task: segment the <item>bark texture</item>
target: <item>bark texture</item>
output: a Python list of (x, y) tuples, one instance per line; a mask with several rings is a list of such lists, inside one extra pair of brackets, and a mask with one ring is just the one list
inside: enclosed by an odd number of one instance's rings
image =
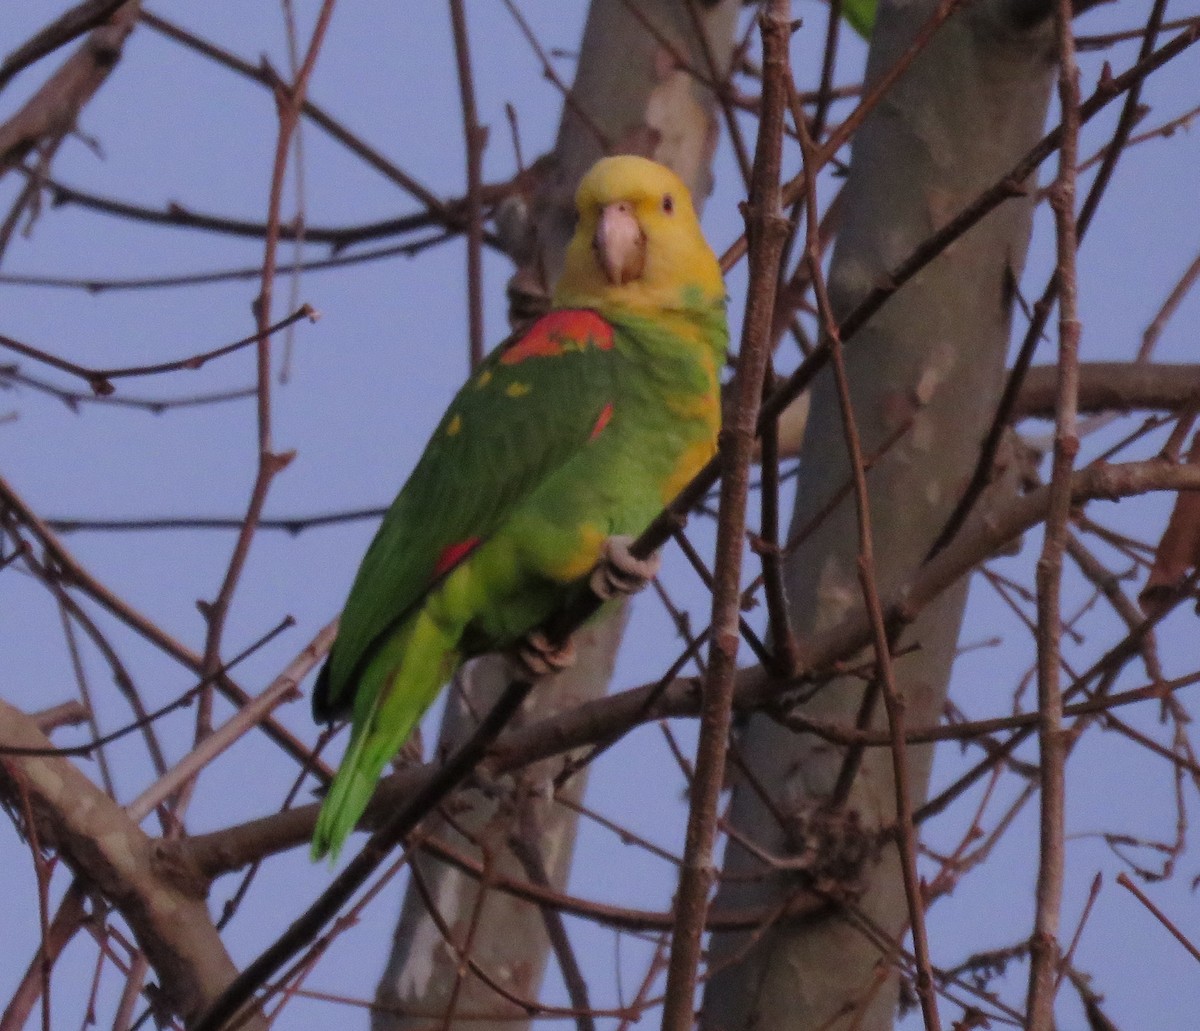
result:
[[(0, 754), (0, 798), (18, 814), (31, 814), (39, 846), (56, 848), (78, 878), (94, 888), (122, 914), (157, 974), (163, 1015), (179, 1014), (187, 1021), (203, 1012), (221, 993), (237, 972), (206, 909), (207, 882), (194, 879), (183, 867), (174, 867), (122, 808), (97, 787), (66, 758), (50, 754), (44, 756)], [(0, 746), (11, 749), (54, 749), (31, 718), (0, 700)], [(256, 1015), (244, 1025), (256, 1031), (267, 1024)]]
[[(718, 134), (713, 95), (678, 65), (676, 54), (706, 73), (710, 56), (723, 77), (732, 54), (738, 2), (729, 0), (713, 7), (682, 4), (674, 0), (651, 0), (635, 5), (643, 24), (621, 0), (593, 0), (581, 46), (576, 79), (564, 112), (555, 151), (545, 164), (528, 213), (530, 248), (513, 245), (521, 265), (510, 288), (517, 313), (539, 308), (558, 273), (574, 223), (574, 190), (583, 173), (604, 153), (641, 153), (671, 166), (688, 182), (699, 206), (711, 190), (709, 169)], [(525, 770), (518, 781), (460, 793), (454, 818), (459, 830), (434, 820), (431, 830), (501, 875), (528, 881), (530, 857), (541, 862), (550, 885), (561, 890), (568, 877), (578, 816), (571, 808), (551, 801), (546, 788), (560, 761)], [(393, 1031), (429, 1025), (429, 1014), (486, 1012), (524, 1015), (473, 974), (460, 972), (459, 958), (429, 914), (422, 894), (410, 885), (376, 996), (374, 1031)], [(551, 949), (541, 910), (527, 902), (490, 890), (455, 868), (425, 855), (417, 860), (419, 875), (460, 948), (470, 939), (470, 955), (504, 988), (523, 998), (535, 998)], [(576, 636), (576, 666), (537, 688), (519, 721), (525, 724), (606, 693), (625, 620), (620, 617), (595, 624)], [(500, 661), (485, 658), (468, 669), (450, 703), (439, 740), (445, 745), (462, 739), (496, 698), (508, 672)], [(521, 1031), (520, 1020), (471, 1021), (471, 1028)], [(587, 781), (580, 773), (560, 793), (578, 802)], [(524, 234), (508, 226), (505, 237), (518, 242)], [(698, 40), (696, 25), (704, 26), (708, 50)], [(671, 45), (657, 42), (647, 23)]]
[[(854, 412), (867, 454), (908, 418), (913, 428), (868, 475), (879, 589), (887, 597), (920, 564), (968, 479), (1000, 390), (1012, 310), (1013, 282), (1020, 274), (1030, 234), (1032, 203), (1021, 198), (1004, 204), (901, 290), (846, 347)], [(840, 317), (918, 244), (1005, 172), (1041, 135), (1052, 79), (1052, 35), (1048, 26), (1021, 27), (1004, 4), (989, 0), (954, 14), (855, 137), (843, 221), (830, 272), (831, 299)], [(715, 936), (709, 965), (718, 968), (705, 991), (702, 1024), (709, 1031), (891, 1027), (899, 989), (888, 958), (842, 915), (775, 927), (755, 941), (745, 933)], [(842, 769), (845, 751), (756, 715), (744, 727), (737, 746), (757, 781), (773, 795), (786, 827), (744, 783), (734, 783), (731, 819), (736, 828), (777, 856), (813, 849), (837, 860), (827, 836), (841, 833), (820, 816)], [(828, 627), (859, 603), (855, 508), (848, 498), (788, 560), (786, 579), (796, 633), (803, 639)], [(896, 661), (896, 674), (911, 726), (937, 723), (945, 699), (966, 592), (965, 581), (936, 600), (907, 630), (900, 643), (920, 648)], [(833, 376), (823, 375), (814, 386), (793, 527), (804, 525), (850, 477)], [(718, 905), (736, 908), (770, 905), (790, 884), (736, 844), (729, 844)], [(869, 58), (868, 82), (874, 81), (899, 58), (936, 5), (933, 0), (881, 4)], [(887, 935), (902, 939), (908, 919), (895, 845), (889, 844), (869, 871), (859, 906)], [(882, 748), (866, 752), (846, 805), (868, 831), (895, 819), (891, 757)], [(861, 680), (846, 678), (832, 682), (801, 710), (809, 717), (854, 724), (864, 692)], [(909, 749), (912, 793), (918, 803), (926, 792), (932, 752), (927, 746)], [(871, 726), (887, 727), (880, 701)]]
[(112, 13), (104, 24), (93, 30), (85, 41), (14, 115), (0, 126), (0, 175), (4, 174), (36, 148), (54, 150), (65, 135), (74, 129), (79, 114), (107, 78), (120, 59), (125, 40), (135, 25), (140, 11), (140, 0), (130, 0)]

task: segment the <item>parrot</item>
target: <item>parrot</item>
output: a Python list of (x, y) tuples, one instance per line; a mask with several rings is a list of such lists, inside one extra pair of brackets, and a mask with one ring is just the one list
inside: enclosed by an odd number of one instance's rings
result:
[(841, 10), (843, 18), (862, 39), (869, 42), (872, 35), (877, 14), (877, 0), (843, 0)]
[(717, 259), (703, 236), (688, 188), (675, 172), (645, 157), (622, 155), (600, 159), (580, 181), (575, 198), (578, 219), (547, 314), (494, 349), (454, 397), (364, 555), (341, 616), (338, 633), (313, 689), (313, 714), (318, 723), (352, 716), (351, 740), (319, 811), (311, 849), (314, 860), (336, 857), (367, 806), (379, 777), (448, 680), (465, 660), (490, 652), (505, 652), (533, 678), (570, 664), (571, 646), (555, 647), (536, 629), (581, 591), (591, 589), (606, 599), (636, 590), (657, 572), (657, 557), (639, 561), (628, 551), (631, 542), (715, 454), (721, 421), (720, 378), (728, 343), (725, 288)]

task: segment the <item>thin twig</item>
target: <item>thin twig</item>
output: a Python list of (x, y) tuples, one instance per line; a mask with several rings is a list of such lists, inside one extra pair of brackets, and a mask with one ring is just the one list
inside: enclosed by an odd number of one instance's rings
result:
[(290, 959), (306, 945), (387, 857), (395, 846), (412, 832), (421, 819), (438, 805), (477, 765), (490, 745), (525, 699), (531, 687), (526, 681), (510, 685), (470, 738), (433, 773), (408, 803), (393, 814), (314, 903), (302, 914), (276, 942), (245, 968), (207, 1012), (193, 1025), (190, 1031), (219, 1031), (249, 1002), (256, 991)]
[[(164, 289), (257, 279), (261, 277), (262, 265), (171, 275), (110, 278), (90, 277), (60, 277), (26, 274), (0, 274), (0, 285), (35, 286), (57, 289), (80, 290), (93, 294), (112, 292)], [(348, 255), (280, 265), (278, 270), (287, 273), (325, 271), (365, 264), (394, 257), (410, 258), (430, 248), (444, 243), (453, 238), (453, 234), (445, 230), (439, 230), (409, 243), (383, 247)]]
[[(85, 532), (140, 532), (164, 530), (240, 530), (244, 520), (237, 517), (155, 517), (124, 519), (97, 519), (47, 518), (44, 524), (60, 533)], [(259, 530), (282, 530), (294, 536), (308, 529), (345, 523), (380, 519), (386, 512), (386, 505), (311, 515), (280, 518), (262, 518), (259, 522)]]
[(777, 417), (764, 427), (761, 437), (761, 488), (760, 533), (757, 540), (752, 540), (752, 546), (760, 553), (761, 575), (766, 601), (771, 647), (770, 662), (783, 676), (793, 670), (797, 664), (798, 648), (794, 631), (790, 623), (788, 606), (783, 580), (782, 560), (783, 550), (779, 543), (779, 428)]
[(214, 680), (224, 675), (272, 640), (280, 633), (294, 625), (294, 620), (289, 616), (246, 648), (218, 670), (195, 684), (173, 700), (122, 727), (77, 745), (60, 747), (32, 747), (0, 745), (0, 755), (35, 757), (84, 757), (174, 712), (191, 705), (197, 695), (210, 686)]
[(79, 4), (69, 9), (6, 56), (0, 67), (0, 91), (4, 88), (20, 71), (106, 21), (126, 0), (83, 0)]
[[(201, 673), (204, 667), (203, 657), (177, 640), (109, 589), (89, 572), (62, 543), (57, 536), (36, 514), (18, 493), (0, 475), (0, 503), (36, 536), (63, 575), (63, 581), (84, 592), (118, 620), (131, 628), (140, 636), (193, 672)], [(260, 725), (265, 733), (300, 765), (307, 767), (314, 762), (308, 747), (274, 719), (266, 719)], [(215, 680), (215, 686), (238, 707), (251, 701), (251, 695), (223, 674)], [(318, 763), (316, 769), (323, 779), (331, 779), (331, 772), (324, 763)]]
[(60, 400), (70, 411), (78, 413), (83, 404), (102, 404), (147, 412), (156, 415), (182, 408), (197, 407), (253, 398), (255, 393), (253, 388), (167, 398), (130, 397), (125, 395), (111, 395), (101, 396), (62, 388), (48, 381), (25, 374), (14, 364), (0, 365), (0, 386), (11, 384), (27, 387), (37, 392)]
[[(831, 359), (847, 453), (853, 480), (858, 532), (858, 573), (865, 607), (870, 621), (876, 666), (875, 685), (882, 691), (890, 732), (897, 844), (913, 942), (917, 991), (926, 1031), (941, 1031), (925, 921), (925, 903), (917, 871), (917, 841), (914, 827), (911, 782), (906, 741), (905, 702), (896, 683), (892, 653), (892, 636), (885, 622), (878, 589), (865, 462), (835, 317), (821, 268), (814, 167), (816, 147), (802, 118), (798, 122), (808, 185), (805, 253), (825, 334), (831, 342)], [(864, 695), (864, 705), (873, 692), (871, 685)]]
[(1102, 874), (1098, 871), (1094, 877), (1089, 890), (1088, 896), (1071, 940), (1061, 962), (1056, 982), (1056, 989), (1061, 983), (1062, 978), (1067, 970), (1071, 967), (1073, 958), (1095, 904), (1099, 896), (1102, 884)]
[[(316, 104), (302, 95), (298, 110), (365, 163), (402, 188), (450, 228), (461, 228), (461, 219), (434, 193), (352, 133)], [(142, 22), (159, 33), (274, 92), (278, 84), (277, 76), (265, 63), (257, 65), (245, 61), (151, 12), (142, 10), (140, 17)]]
[(564, 104), (589, 132), (604, 154), (612, 153), (612, 142), (591, 116), (584, 109), (572, 91), (561, 79), (528, 22), (513, 0), (501, 0), (541, 64), (543, 76), (556, 87), (563, 99)]
[[(702, 707), (696, 680), (689, 678), (648, 684), (584, 704), (505, 735), (491, 749), (485, 769), (496, 776), (599, 742), (610, 744), (637, 726), (666, 717), (696, 716)], [(1050, 489), (1041, 488), (997, 507), (988, 523), (962, 536), (934, 561), (926, 565), (884, 602), (885, 622), (911, 619), (981, 562), (1046, 518)], [(255, 859), (300, 845), (311, 837), (318, 807), (314, 804), (209, 834), (193, 836), (183, 847), (193, 861), (212, 874), (233, 870)], [(794, 688), (815, 682), (817, 690), (834, 664), (870, 644), (870, 627), (862, 609), (854, 609), (838, 622), (803, 643), (802, 666), (794, 681), (780, 683), (760, 668), (740, 671), (734, 699), (738, 710), (747, 712), (777, 704)], [(1156, 460), (1080, 469), (1072, 476), (1072, 500), (1078, 506), (1100, 497), (1109, 501), (1153, 491), (1200, 490), (1200, 466), (1168, 466)], [(366, 817), (370, 821), (396, 809), (425, 783), (429, 770), (418, 768), (384, 777)], [(980, 775), (976, 769), (913, 814), (917, 823), (940, 811)], [(1136, 655), (1136, 645), (1127, 638), (1080, 677), (1080, 689), (1114, 666), (1122, 654)], [(908, 740), (934, 740), (954, 736), (953, 728), (929, 728)], [(1027, 736), (1020, 730), (1003, 748), (1004, 755)], [(1027, 727), (1034, 715), (1014, 718), (1014, 726)], [(1149, 687), (1151, 693), (1185, 685), (1181, 683)], [(1148, 628), (1166, 616), (1168, 609), (1145, 621)], [(1183, 598), (1195, 584), (1190, 581), (1179, 593)], [(986, 770), (993, 768), (995, 755), (988, 755)], [(869, 742), (888, 746), (888, 738)]]
[[(959, 531), (992, 478), (995, 460), (1015, 409), (1020, 391), (1060, 290), (1060, 269), (1056, 268), (1032, 311), (1030, 322), (1014, 363), (967, 487), (928, 553), (934, 555)], [(1111, 141), (1105, 152), (1101, 167), (1093, 181), (1073, 227), (1076, 248), (1086, 235), (1101, 199), (1110, 182), (1117, 163), (1139, 118), (1142, 78), (1131, 82)], [(1151, 58), (1166, 0), (1155, 0), (1135, 67), (1143, 66)], [(1101, 95), (1102, 82), (1086, 105), (1078, 105), (1074, 130), (1077, 138), (1079, 126), (1090, 117), (1086, 109)], [(1065, 117), (1056, 133), (1064, 140), (1070, 124)], [(1078, 169), (1074, 168), (1072, 174), (1077, 176)]]
[[(266, 498), (275, 477), (289, 464), (295, 452), (276, 453), (273, 446), (271, 409), (272, 385), (271, 316), (278, 252), (282, 204), (293, 140), (299, 125), (308, 86), (334, 11), (335, 0), (324, 0), (318, 11), (305, 56), (291, 83), (274, 82), (278, 126), (267, 207), (267, 234), (264, 250), (260, 290), (252, 308), (258, 329), (256, 351), (257, 421), (257, 470), (243, 525), (234, 544), (224, 576), (214, 599), (200, 607), (206, 623), (203, 672), (207, 674), (219, 666), (222, 639), (229, 609), (248, 556)], [(211, 731), (213, 691), (209, 690), (199, 696), (194, 741), (196, 745)], [(189, 801), (194, 781), (184, 785), (176, 799), (176, 811), (184, 811)]]
[[(868, 116), (883, 100), (929, 43), (940, 27), (960, 7), (963, 0), (941, 0), (933, 14), (918, 30), (909, 46), (899, 58), (880, 78), (847, 117), (832, 132), (820, 151), (816, 164), (818, 170), (834, 158), (839, 150), (851, 139)], [(726, 271), (747, 254), (747, 234), (742, 234), (721, 256), (721, 267)], [(781, 202), (785, 205), (793, 204), (806, 190), (806, 172), (802, 172), (782, 187)]]
[(1125, 888), (1139, 900), (1187, 950), (1196, 960), (1200, 962), (1200, 951), (1179, 929), (1133, 882), (1123, 870), (1116, 878), (1118, 884)]
[(1063, 730), (1063, 705), (1060, 658), (1062, 630), (1062, 572), (1070, 512), (1070, 480), (1079, 446), (1077, 423), (1078, 369), (1080, 335), (1076, 270), (1078, 239), (1075, 207), (1080, 117), (1079, 69), (1075, 58), (1071, 0), (1056, 0), (1055, 13), (1059, 63), (1058, 90), (1063, 122), (1058, 175), (1050, 197), (1056, 226), (1059, 315), (1058, 379), (1055, 439), (1048, 510), (1042, 550), (1037, 566), (1037, 628), (1038, 742), (1040, 785), (1039, 858), (1034, 929), (1031, 937), (1027, 1016), (1029, 1031), (1051, 1031), (1060, 952), (1059, 935), (1065, 865), (1065, 767), (1067, 743)]
[(480, 365), (484, 358), (483, 280), (482, 257), (483, 223), (481, 191), (482, 179), (482, 153), (487, 140), (487, 129), (478, 123), (467, 21), (462, 0), (450, 0), (450, 7), (461, 102), (466, 156), (467, 200), (467, 291), (469, 326), (469, 366), (472, 371)]
[[(1116, 43), (1145, 37), (1145, 26), (1139, 26), (1131, 29), (1100, 35), (1078, 36), (1076, 40), (1076, 47), (1078, 51), (1083, 52), (1108, 48)], [(1165, 22), (1160, 26), (1164, 30), (1172, 30), (1193, 26), (1200, 22), (1200, 16), (1196, 16)]]
[[(705, 63), (710, 86), (724, 117), (726, 128), (744, 184), (749, 188), (752, 172), (752, 164), (730, 94), (728, 74), (723, 79), (719, 79), (722, 73), (718, 67), (697, 7), (697, 0), (685, 0), (684, 5), (698, 46)], [(650, 25), (650, 20), (633, 0), (621, 0), (627, 10), (644, 25)], [(663, 34), (654, 33), (657, 39), (665, 38)], [(681, 66), (686, 67), (690, 62), (684, 61)]]
[(1144, 332), (1137, 356), (1138, 361), (1149, 361), (1157, 342), (1168, 322), (1192, 288), (1200, 278), (1200, 254), (1198, 254), (1179, 279)]
[(125, 41), (134, 26), (140, 6), (139, 0), (127, 0), (112, 11), (104, 22), (93, 28), (82, 43), (7, 120), (0, 122), (0, 174), (6, 172), (35, 150), (41, 150), (44, 159), (54, 153), (65, 136), (76, 125), (81, 114), (119, 62)]
[[(86, 668), (83, 663), (75, 628), (68, 607), (60, 594), (57, 606), (69, 656), (82, 703), (88, 713), (89, 728), (94, 739), (101, 735), (96, 717), (96, 709), (88, 681)], [(97, 747), (95, 752), (101, 784), (108, 795), (113, 799), (117, 797), (108, 760), (107, 748)]]
[(708, 897), (715, 875), (713, 853), (717, 820), (717, 804), (724, 777), (739, 639), (740, 593), (739, 587), (751, 460), (770, 349), (770, 331), (782, 249), (790, 227), (782, 213), (780, 183), (782, 136), (791, 73), (788, 58), (791, 32), (789, 0), (774, 0), (760, 21), (764, 54), (764, 95), (749, 200), (744, 213), (750, 240), (750, 282), (740, 353), (736, 400), (733, 413), (722, 432), (722, 478), (712, 614), (712, 636), (685, 844), (678, 891), (662, 1021), (663, 1031), (689, 1031), (693, 1022), (693, 1003)]
[[(158, 207), (102, 195), (77, 188), (23, 166), (17, 167), (32, 185), (47, 191), (53, 207), (73, 205), (86, 210), (156, 226), (200, 230), (242, 238), (265, 239), (269, 228), (266, 223), (199, 211), (173, 200)], [(467, 198), (461, 197), (441, 202), (454, 224), (447, 224), (447, 217), (428, 210), (369, 222), (344, 225), (308, 226), (299, 218), (279, 225), (280, 240), (307, 240), (328, 245), (335, 254), (355, 245), (375, 240), (435, 229), (443, 234), (456, 235), (462, 231), (466, 216)], [(521, 188), (522, 175), (518, 174), (509, 180), (481, 185), (480, 194), (483, 203), (490, 208)], [(491, 234), (484, 234), (488, 246), (499, 247), (499, 241)]]
[(85, 380), (97, 395), (110, 395), (114, 390), (112, 379), (153, 375), (185, 370), (197, 370), (210, 361), (230, 354), (263, 340), (271, 334), (304, 318), (314, 322), (320, 316), (310, 305), (304, 304), (290, 315), (273, 325), (266, 325), (255, 333), (229, 344), (181, 359), (145, 365), (99, 369), (85, 367), (0, 334), (0, 346)]
[(211, 733), (190, 752), (143, 791), (125, 807), (132, 818), (138, 822), (159, 803), (169, 797), (202, 769), (239, 740), (280, 704), (299, 696), (298, 687), (304, 676), (328, 653), (337, 632), (337, 622), (332, 622), (324, 627), (260, 695), (239, 710), (222, 726)]
[[(89, 613), (68, 591), (54, 564), (34, 558), (30, 549), (26, 549), (24, 559), (27, 568), (45, 584), (60, 605), (84, 631), (106, 662), (117, 690), (126, 700), (135, 718), (142, 722), (142, 731), (149, 757), (156, 773), (161, 774), (166, 768), (164, 754), (153, 723), (147, 719), (147, 710), (131, 674), (114, 647)], [(93, 725), (94, 734), (99, 735), (98, 727)]]
[(0, 1020), (0, 1031), (19, 1031), (26, 1027), (29, 1014), (42, 992), (41, 970), (45, 958), (53, 965), (66, 947), (84, 924), (86, 916), (85, 907), (87, 892), (83, 881), (76, 877), (66, 890), (34, 956), (27, 967), (24, 976), (9, 1000)]
[[(813, 141), (819, 142), (823, 134), (826, 120), (832, 100), (833, 82), (842, 18), (842, 0), (830, 0), (826, 23), (825, 44), (822, 53), (822, 66), (812, 123), (809, 134)], [(797, 132), (801, 131), (798, 121)], [(797, 112), (801, 119), (803, 113)]]
[[(543, 906), (540, 910), (547, 935), (554, 951), (572, 1007), (576, 1012), (576, 1031), (595, 1031), (596, 1025), (593, 1017), (587, 982), (567, 932), (561, 913), (555, 908)], [(531, 883), (545, 889), (552, 889), (552, 883), (546, 870), (539, 843), (544, 835), (531, 806), (524, 805), (521, 814), (522, 826), (508, 838), (508, 847), (522, 867)]]

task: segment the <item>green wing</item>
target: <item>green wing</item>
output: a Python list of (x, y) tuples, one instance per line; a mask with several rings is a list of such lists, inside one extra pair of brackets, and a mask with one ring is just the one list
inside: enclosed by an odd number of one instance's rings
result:
[(497, 529), (518, 504), (550, 474), (580, 450), (606, 418), (614, 391), (617, 361), (612, 327), (593, 310), (567, 309), (552, 312), (537, 321), (523, 336), (514, 336), (497, 348), (455, 397), (412, 473), (390, 508), (362, 562), (344, 610), (338, 636), (313, 694), (313, 712), (318, 721), (330, 719), (350, 708), (357, 679), (369, 658), (396, 630), (435, 583)]
[(877, 9), (877, 0), (843, 0), (841, 11), (844, 19), (863, 39), (869, 41), (873, 30)]

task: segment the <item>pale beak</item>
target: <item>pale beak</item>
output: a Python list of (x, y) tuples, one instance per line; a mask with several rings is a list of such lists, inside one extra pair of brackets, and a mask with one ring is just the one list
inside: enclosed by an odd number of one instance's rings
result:
[(633, 205), (626, 200), (605, 205), (601, 211), (592, 246), (610, 284), (617, 286), (625, 284), (640, 277), (644, 269), (645, 255), (645, 235), (634, 213)]

